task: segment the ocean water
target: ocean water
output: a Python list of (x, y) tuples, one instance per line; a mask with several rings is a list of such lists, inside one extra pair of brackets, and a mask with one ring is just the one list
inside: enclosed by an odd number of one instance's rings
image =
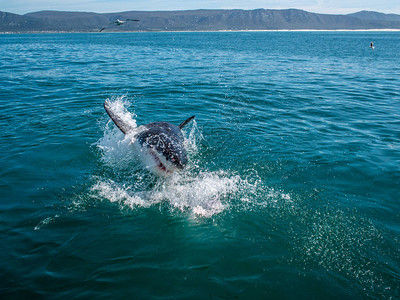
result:
[[(0, 35), (0, 284), (1, 299), (33, 298), (200, 299), (400, 299), (400, 32), (190, 32), (184, 33), (135, 33)], [(196, 120), (183, 129), (190, 162), (184, 171), (166, 178), (158, 178), (148, 173), (136, 159), (130, 143), (109, 119), (103, 107), (106, 98), (136, 126), (155, 121), (166, 121), (176, 124), (195, 114)], [(367, 48), (372, 40), (375, 44), (375, 50)]]

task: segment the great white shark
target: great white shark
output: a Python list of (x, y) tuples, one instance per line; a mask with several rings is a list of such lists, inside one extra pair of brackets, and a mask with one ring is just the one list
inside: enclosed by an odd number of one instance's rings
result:
[(164, 176), (171, 174), (184, 168), (188, 162), (187, 153), (184, 144), (184, 138), (181, 129), (188, 123), (196, 117), (192, 115), (178, 126), (167, 122), (155, 122), (137, 127), (133, 127), (114, 111), (107, 99), (104, 103), (104, 108), (111, 119), (120, 130), (126, 135), (132, 135), (132, 144), (137, 153), (139, 158), (146, 168), (155, 174)]

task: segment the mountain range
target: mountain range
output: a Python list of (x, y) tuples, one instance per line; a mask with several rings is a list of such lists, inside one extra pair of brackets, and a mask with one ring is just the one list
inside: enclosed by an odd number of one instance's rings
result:
[[(96, 32), (105, 27), (104, 31), (208, 31), (231, 30), (343, 30), (382, 29), (400, 29), (400, 15), (392, 14), (385, 14), (377, 12), (365, 11), (344, 15), (324, 14), (313, 13), (302, 10), (294, 9), (275, 10), (271, 9), (260, 9), (250, 10), (232, 9), (230, 10), (197, 10), (175, 11), (133, 11), (114, 13), (73, 12), (55, 11), (40, 11), (21, 15), (0, 11), (0, 32), (22, 33), (31, 32)], [(111, 23), (119, 19), (140, 19), (140, 22), (127, 22), (119, 26)]]

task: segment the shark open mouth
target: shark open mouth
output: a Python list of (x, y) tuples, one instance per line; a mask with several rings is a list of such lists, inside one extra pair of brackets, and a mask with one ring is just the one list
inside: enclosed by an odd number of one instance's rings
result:
[(160, 170), (168, 174), (172, 173), (171, 171), (167, 169), (167, 167), (163, 164), (159, 158), (154, 152), (155, 151), (151, 150), (149, 151), (154, 159), (159, 170)]

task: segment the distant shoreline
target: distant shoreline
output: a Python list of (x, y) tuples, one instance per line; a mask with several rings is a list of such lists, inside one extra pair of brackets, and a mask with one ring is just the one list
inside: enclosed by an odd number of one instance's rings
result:
[(94, 33), (98, 34), (113, 33), (175, 33), (180, 33), (213, 32), (400, 32), (400, 29), (263, 29), (259, 30), (194, 30), (180, 30), (182, 31), (176, 30), (167, 31), (169, 30), (151, 31), (105, 31), (101, 32), (93, 31), (36, 31), (12, 32), (0, 32), (0, 34), (54, 34), (77, 33)]
[[(400, 31), (400, 15), (366, 11), (362, 11), (346, 15), (313, 13), (298, 9), (255, 9), (251, 10), (239, 9), (202, 9), (198, 10), (168, 11), (131, 11), (107, 13), (57, 11), (41, 11), (20, 15), (0, 11), (0, 31), (4, 33), (56, 33), (97, 32), (103, 27), (105, 32), (276, 32), (297, 32), (316, 31), (337, 32), (344, 31), (368, 31), (372, 32), (385, 31)], [(124, 20), (140, 20), (140, 22), (124, 22)], [(121, 20), (122, 23), (115, 24), (116, 20)], [(122, 27), (118, 26), (125, 23)]]

